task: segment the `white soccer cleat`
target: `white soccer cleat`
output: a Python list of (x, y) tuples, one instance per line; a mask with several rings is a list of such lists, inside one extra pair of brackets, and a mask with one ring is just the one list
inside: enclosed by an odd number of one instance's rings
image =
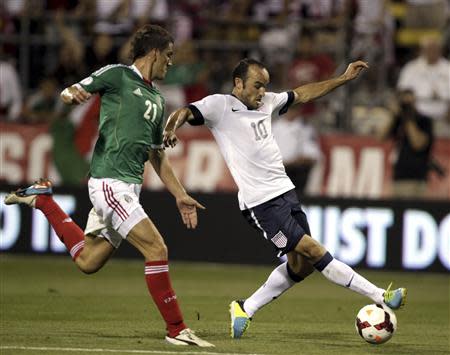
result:
[(176, 336), (174, 337), (165, 336), (165, 340), (171, 344), (175, 345), (182, 346), (192, 345), (202, 347), (214, 347), (216, 346), (202, 339), (196, 335), (195, 335), (194, 331), (189, 328), (187, 328), (183, 330)]
[(19, 189), (10, 193), (5, 197), (4, 202), (6, 205), (19, 204), (23, 204), (27, 205), (31, 207), (35, 207), (35, 203), (37, 195), (41, 195), (43, 194), (48, 195), (52, 195), (52, 185), (49, 179), (40, 179), (32, 185), (28, 187)]

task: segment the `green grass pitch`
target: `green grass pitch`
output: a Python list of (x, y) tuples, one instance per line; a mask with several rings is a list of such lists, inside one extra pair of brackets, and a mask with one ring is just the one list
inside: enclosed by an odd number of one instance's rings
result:
[(396, 312), (398, 320), (398, 331), (388, 343), (381, 345), (371, 345), (364, 342), (354, 330), (354, 319), (357, 311), (371, 301), (331, 283), (317, 273), (292, 289), (257, 314), (244, 338), (237, 340), (230, 339), (228, 305), (231, 300), (247, 296), (265, 280), (272, 268), (267, 267), (175, 262), (171, 264), (171, 275), (187, 324), (207, 340), (215, 344), (217, 348), (174, 347), (164, 342), (164, 325), (147, 292), (143, 272), (143, 262), (113, 259), (97, 274), (88, 276), (80, 273), (68, 257), (18, 256), (4, 254), (0, 256), (1, 278), (1, 315), (0, 354), (96, 354), (103, 353), (126, 354), (275, 354), (396, 354), (450, 354), (449, 305), (449, 274), (401, 273), (361, 271), (362, 274), (380, 286), (386, 287), (390, 281), (408, 288), (407, 307)]

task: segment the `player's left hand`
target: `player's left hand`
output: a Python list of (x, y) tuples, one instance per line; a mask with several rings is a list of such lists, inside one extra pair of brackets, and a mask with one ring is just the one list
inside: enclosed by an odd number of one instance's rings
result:
[(198, 221), (197, 216), (197, 208), (201, 209), (205, 209), (205, 207), (187, 194), (182, 197), (175, 199), (182, 218), (183, 222), (188, 229), (195, 229), (197, 225)]
[(368, 69), (369, 67), (367, 62), (361, 61), (358, 61), (350, 63), (343, 75), (346, 80), (351, 80), (357, 77), (363, 69)]

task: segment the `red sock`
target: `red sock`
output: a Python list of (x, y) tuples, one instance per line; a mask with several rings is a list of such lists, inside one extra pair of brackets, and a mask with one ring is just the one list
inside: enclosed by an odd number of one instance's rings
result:
[(145, 276), (148, 289), (166, 324), (168, 332), (170, 337), (176, 337), (186, 326), (183, 321), (183, 317), (177, 301), (176, 295), (172, 287), (168, 271), (168, 261), (153, 261), (145, 263)]
[(58, 205), (50, 195), (38, 195), (36, 201), (35, 207), (42, 211), (60, 239), (65, 245), (71, 255), (73, 260), (75, 260), (84, 248), (84, 232), (79, 227)]

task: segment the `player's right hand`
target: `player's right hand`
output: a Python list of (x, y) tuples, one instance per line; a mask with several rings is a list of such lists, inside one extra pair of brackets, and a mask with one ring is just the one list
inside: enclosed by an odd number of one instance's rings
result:
[(85, 90), (79, 85), (72, 85), (61, 92), (60, 96), (63, 102), (67, 104), (80, 104), (86, 102), (91, 96), (92, 95)]
[(171, 148), (175, 147), (178, 141), (178, 139), (174, 131), (168, 131), (164, 130), (163, 135), (163, 141), (164, 147), (171, 147)]
[(196, 229), (198, 222), (197, 209), (205, 209), (205, 207), (197, 201), (190, 196), (186, 194), (176, 199), (176, 203), (182, 218), (183, 222), (188, 229)]

